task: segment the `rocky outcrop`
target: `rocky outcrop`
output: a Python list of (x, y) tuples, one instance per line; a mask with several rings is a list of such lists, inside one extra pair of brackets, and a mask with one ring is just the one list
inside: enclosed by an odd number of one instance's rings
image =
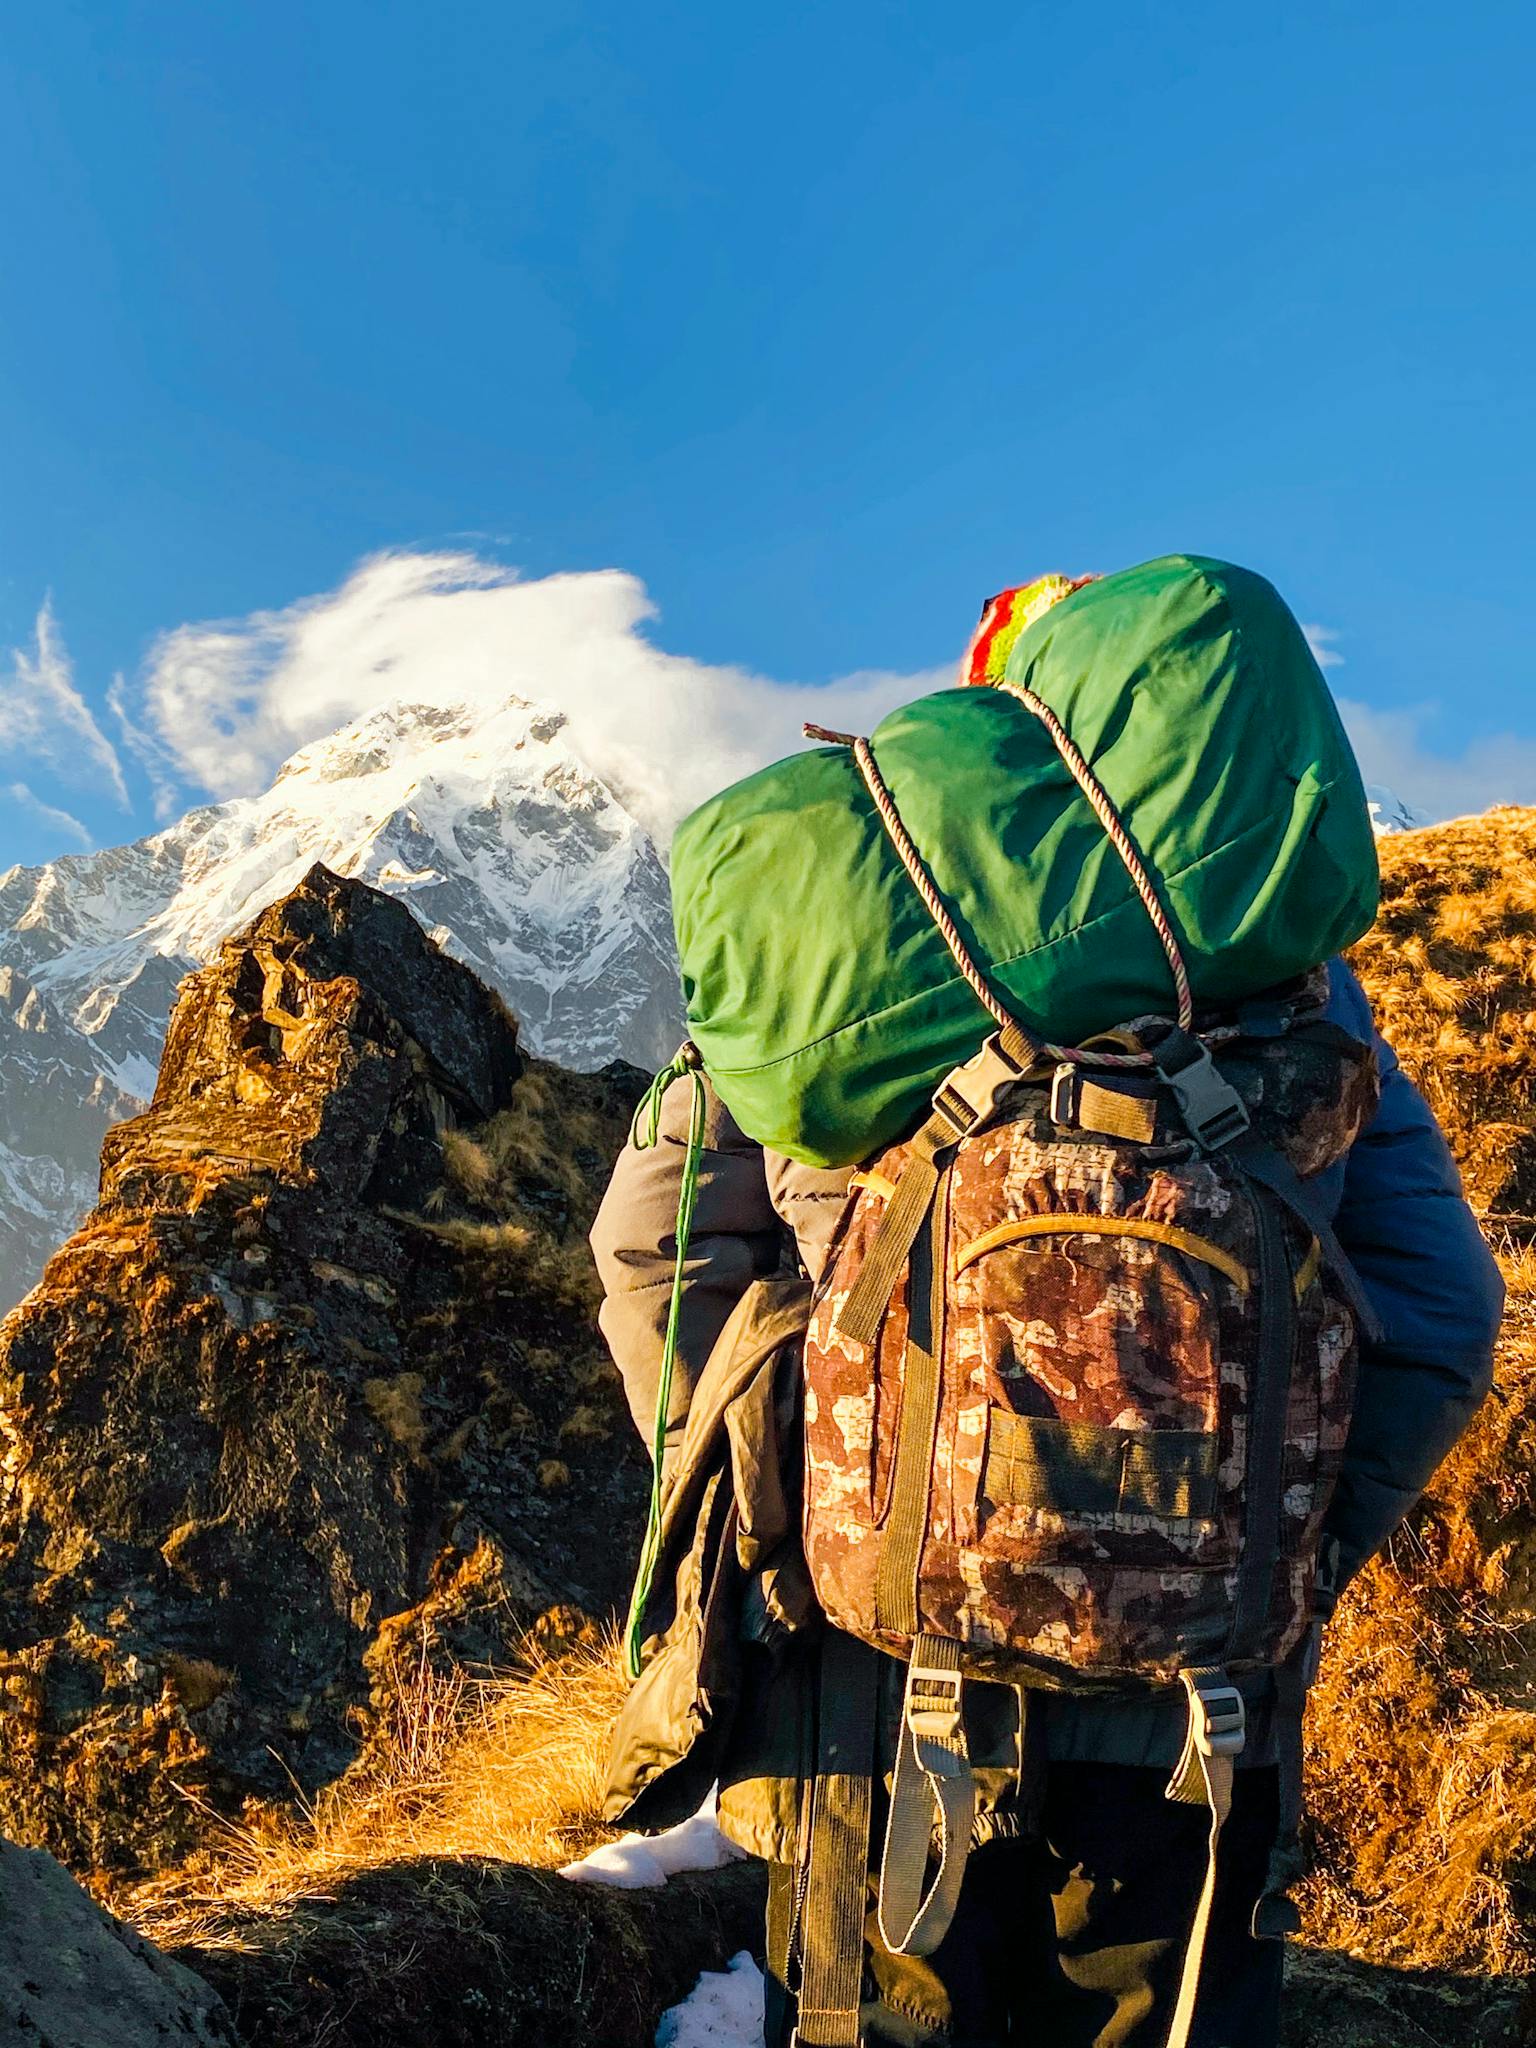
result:
[(0, 2048), (163, 2048), (171, 2041), (183, 2048), (234, 2048), (237, 2038), (219, 1994), (191, 1971), (167, 1957), (97, 1905), (52, 1856), (0, 1841)]
[[(643, 1464), (591, 1326), (584, 1191), (619, 1145), (638, 1075), (566, 1076), (525, 1062), (506, 1007), (391, 899), (318, 868), (183, 985), (151, 1110), (109, 1133), (99, 1205), (0, 1329), (0, 1826), (84, 1870), (156, 1868), (200, 1839), (210, 1814), (257, 1796), (327, 1783), (353, 1755), (397, 1654), (443, 1638), (470, 1663), (504, 1657), (511, 1630), (557, 1602), (602, 1609), (620, 1593), (643, 1495)], [(445, 1165), (444, 1143), (479, 1169), (478, 1198), (464, 1194)], [(477, 1130), (517, 1139), (485, 1149)]]

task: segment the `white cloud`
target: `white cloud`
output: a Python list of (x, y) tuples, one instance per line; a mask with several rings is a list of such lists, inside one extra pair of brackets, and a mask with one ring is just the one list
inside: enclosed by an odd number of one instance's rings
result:
[[(1458, 757), (1435, 753), (1424, 743), (1423, 730), (1440, 707), (1431, 704), (1386, 711), (1343, 697), (1336, 699), (1366, 783), (1390, 791), (1427, 820), (1434, 821), (1479, 812), (1496, 803), (1536, 804), (1536, 743), (1510, 734), (1473, 741)], [(1345, 666), (1345, 658), (1334, 643), (1341, 637), (1337, 628), (1313, 623), (1302, 627), (1317, 662), (1324, 671)]]
[(8, 673), (0, 672), (0, 750), (21, 754), (43, 762), (65, 781), (105, 783), (126, 810), (129, 798), (118, 755), (75, 686), (72, 668), (49, 603), (45, 601), (36, 618), (34, 650), (12, 649)]
[(1344, 657), (1332, 643), (1339, 637), (1337, 629), (1319, 624), (1302, 624), (1302, 630), (1320, 668), (1326, 670), (1344, 665)]
[[(776, 682), (734, 665), (709, 664), (665, 653), (647, 635), (657, 612), (640, 580), (618, 569), (531, 579), (467, 551), (387, 553), (364, 561), (336, 590), (236, 620), (184, 625), (162, 636), (153, 649), (131, 715), (120, 680), (108, 696), (126, 745), (151, 776), (161, 818), (178, 808), (173, 777), (218, 797), (259, 791), (291, 752), (385, 701), (495, 703), (512, 694), (552, 703), (568, 713), (578, 746), (649, 827), (665, 839), (680, 816), (729, 781), (801, 745), (802, 720), (866, 732), (894, 705), (950, 682), (953, 669), (853, 674), (821, 687)], [(1340, 707), (1366, 777), (1435, 819), (1484, 808), (1492, 802), (1536, 802), (1536, 742), (1509, 736), (1476, 742), (1455, 758), (1436, 754), (1422, 736), (1434, 708), (1384, 712), (1346, 698)], [(1304, 628), (1322, 667), (1341, 667), (1337, 628), (1314, 624)], [(39, 623), (40, 649), (54, 638), (47, 614)]]
[(75, 839), (82, 848), (89, 849), (94, 843), (88, 829), (73, 815), (38, 798), (26, 783), (18, 781), (0, 786), (0, 793), (14, 805), (42, 822), (56, 832), (62, 832)]
[(803, 719), (866, 731), (892, 706), (951, 679), (951, 668), (915, 675), (862, 672), (825, 687), (779, 684), (735, 666), (708, 664), (662, 652), (645, 634), (656, 610), (639, 580), (621, 571), (559, 574), (531, 581), (470, 553), (388, 553), (365, 561), (337, 590), (239, 620), (183, 626), (161, 637), (151, 652), (142, 687), (143, 717), (186, 779), (219, 796), (257, 791), (291, 752), (382, 702), (497, 702), (512, 694), (551, 703), (566, 711), (581, 749), (649, 827), (666, 837), (679, 817), (727, 782), (800, 745)]
[(1386, 787), (1432, 821), (1479, 812), (1494, 804), (1536, 804), (1536, 741), (1508, 734), (1476, 740), (1455, 756), (1438, 755), (1425, 745), (1421, 730), (1433, 714), (1434, 706), (1385, 711), (1351, 700), (1339, 699), (1339, 708), (1367, 782)]

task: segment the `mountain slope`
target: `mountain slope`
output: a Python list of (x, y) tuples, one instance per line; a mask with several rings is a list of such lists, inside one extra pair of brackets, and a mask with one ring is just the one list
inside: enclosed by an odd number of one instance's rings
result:
[[(428, 931), (507, 999), (536, 1052), (586, 1071), (620, 1058), (652, 1068), (672, 1052), (682, 1030), (665, 871), (650, 837), (571, 746), (563, 715), (512, 697), (492, 709), (389, 703), (291, 757), (264, 795), (197, 809), (164, 831), (132, 844), (0, 874), (0, 1031), (0, 1309), (20, 1295), (90, 1202), (104, 1129), (150, 1095), (172, 999), (182, 974), (212, 958), (222, 940), (293, 886), (316, 861), (403, 899)], [(17, 1102), (37, 1087), (46, 1066), (43, 1100)]]

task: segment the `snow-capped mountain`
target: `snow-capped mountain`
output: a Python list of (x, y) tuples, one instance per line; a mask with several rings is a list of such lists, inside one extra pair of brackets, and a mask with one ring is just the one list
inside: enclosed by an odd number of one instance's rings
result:
[(221, 940), (294, 885), (316, 860), (403, 898), (430, 933), (507, 997), (532, 1048), (575, 1068), (593, 1069), (619, 1056), (652, 1067), (676, 1049), (681, 1020), (666, 875), (656, 847), (616, 794), (574, 751), (561, 713), (513, 698), (493, 708), (390, 703), (292, 756), (265, 794), (196, 809), (167, 829), (130, 845), (0, 873), (0, 1311), (20, 1295), (93, 1197), (102, 1132), (151, 1093), (167, 1018), (180, 975), (213, 955)]
[(1416, 809), (1385, 785), (1367, 784), (1365, 788), (1372, 825), (1377, 837), (1420, 828), (1430, 822), (1429, 815)]

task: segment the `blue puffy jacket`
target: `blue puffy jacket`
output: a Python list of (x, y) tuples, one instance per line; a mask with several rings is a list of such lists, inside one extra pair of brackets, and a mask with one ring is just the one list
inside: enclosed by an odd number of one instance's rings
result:
[(1460, 1179), (1448, 1146), (1425, 1100), (1374, 1027), (1365, 993), (1346, 964), (1332, 963), (1330, 1016), (1361, 1039), (1374, 1038), (1383, 1085), (1378, 1113), (1343, 1163), (1321, 1179), (1336, 1191), (1335, 1231), (1366, 1286), (1382, 1327), (1380, 1340), (1363, 1348), (1354, 1419), (1343, 1473), (1328, 1520), (1328, 1534), (1337, 1540), (1344, 1580), (1380, 1548), (1411, 1507), (1490, 1389), (1494, 1346), (1505, 1300), (1502, 1278), (1462, 1194)]

